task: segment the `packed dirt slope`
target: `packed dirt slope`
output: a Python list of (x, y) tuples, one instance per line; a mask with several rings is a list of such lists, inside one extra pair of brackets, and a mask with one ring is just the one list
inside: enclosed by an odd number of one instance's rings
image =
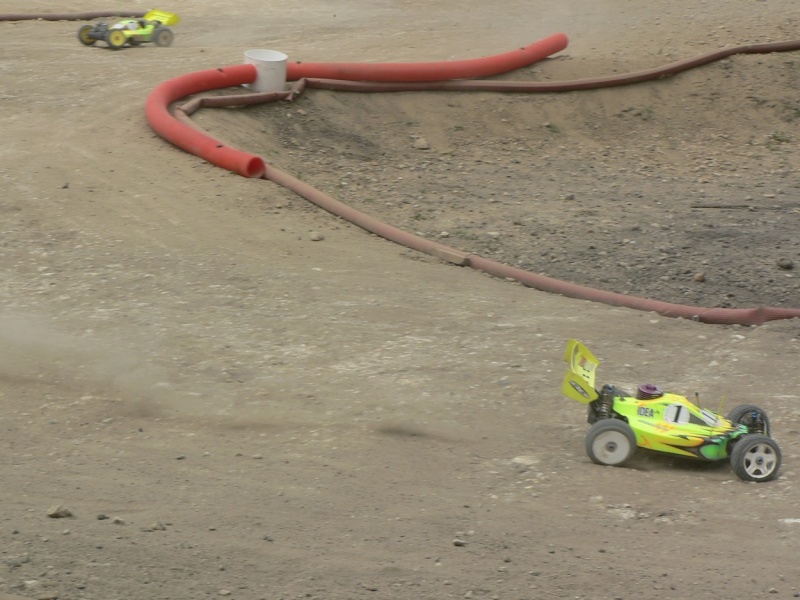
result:
[[(181, 14), (173, 47), (109, 50), (77, 43), (78, 22), (2, 22), (0, 297), (0, 593), (38, 599), (355, 598), (574, 598), (795, 597), (799, 595), (797, 461), (800, 454), (800, 402), (793, 370), (800, 360), (800, 326), (795, 319), (752, 328), (711, 326), (553, 296), (419, 256), (335, 219), (274, 185), (225, 173), (157, 139), (143, 120), (144, 99), (155, 84), (189, 71), (240, 63), (246, 48), (273, 47), (298, 60), (439, 60), (495, 54), (562, 30), (572, 41), (560, 57), (508, 77), (558, 80), (637, 70), (723, 47), (792, 38), (800, 6), (791, 2), (672, 2), (665, 6), (620, 0), (587, 3), (513, 0), (500, 7), (478, 2), (232, 2), (222, 10), (197, 0), (178, 0), (161, 8)], [(200, 112), (197, 123), (341, 199), (402, 227), (532, 270), (612, 289), (707, 306), (798, 305), (797, 55), (738, 57), (669, 80), (575, 95), (410, 94), (374, 96), (309, 92), (290, 105)], [(584, 340), (602, 359), (600, 379), (630, 387), (650, 381), (716, 408), (754, 402), (768, 410), (785, 460), (780, 480), (761, 485), (739, 483), (727, 464), (684, 463), (642, 453), (625, 470), (594, 466), (583, 453), (584, 407), (559, 396), (564, 345), (571, 336)], [(4, 0), (1, 12), (91, 10), (117, 7)], [(73, 516), (47, 517), (60, 504)], [(137, 0), (123, 8), (150, 8)]]

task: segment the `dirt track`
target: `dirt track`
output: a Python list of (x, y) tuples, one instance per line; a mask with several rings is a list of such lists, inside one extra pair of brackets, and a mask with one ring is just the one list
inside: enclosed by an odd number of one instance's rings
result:
[[(270, 46), (300, 60), (434, 60), (493, 54), (561, 30), (573, 40), (563, 56), (523, 75), (563, 79), (645, 68), (719, 47), (792, 38), (800, 6), (735, 0), (720, 8), (679, 0), (665, 8), (608, 0), (593, 5), (512, 1), (501, 11), (478, 2), (274, 3), (235, 2), (209, 26), (214, 11), (198, 0), (177, 0), (168, 8), (182, 15), (174, 47), (111, 51), (79, 45), (76, 22), (3, 23), (0, 272), (3, 317), (0, 321), (0, 591), (41, 599), (262, 598), (576, 598), (795, 597), (799, 592), (797, 464), (800, 441), (800, 402), (792, 372), (800, 357), (800, 324), (791, 320), (753, 328), (708, 326), (555, 297), (415, 255), (322, 214), (276, 186), (226, 174), (156, 139), (143, 120), (144, 97), (157, 83), (188, 71), (238, 63), (247, 48)], [(667, 81), (580, 97), (495, 98), (490, 95), (371, 97), (315, 93), (294, 107), (198, 114), (202, 124), (348, 202), (430, 236), (449, 233), (449, 240), (559, 276), (589, 277), (601, 269), (613, 287), (664, 291), (691, 302), (800, 305), (795, 270), (776, 266), (781, 257), (800, 263), (797, 243), (796, 56), (743, 58)], [(785, 457), (781, 480), (760, 486), (738, 483), (727, 465), (685, 464), (642, 455), (629, 470), (591, 465), (583, 450), (584, 412), (559, 394), (564, 342), (572, 336), (583, 340), (602, 358), (601, 379), (629, 386), (649, 380), (717, 407), (752, 402), (768, 409)], [(591, 221), (600, 247), (623, 253), (605, 258), (571, 245), (564, 231), (578, 218)], [(692, 203), (756, 203), (754, 210), (729, 209), (709, 236)], [(61, 503), (74, 517), (51, 520), (45, 513)], [(30, 11), (31, 4), (6, 0), (1, 12)], [(413, 149), (414, 136), (425, 136), (431, 150)], [(73, 10), (107, 9), (78, 1)], [(36, 7), (61, 12), (54, 1)]]

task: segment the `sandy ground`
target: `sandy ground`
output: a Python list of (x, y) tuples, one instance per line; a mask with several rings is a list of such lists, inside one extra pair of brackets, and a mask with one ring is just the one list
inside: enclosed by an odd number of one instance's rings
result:
[[(785, 320), (756, 328), (711, 326), (553, 296), (416, 255), (331, 217), (272, 184), (228, 174), (159, 140), (144, 122), (143, 102), (155, 84), (188, 71), (240, 63), (246, 48), (273, 47), (298, 60), (437, 60), (492, 55), (562, 30), (572, 41), (562, 57), (526, 71), (525, 76), (564, 79), (643, 69), (726, 46), (794, 38), (800, 3), (784, 1), (669, 2), (511, 0), (500, 7), (477, 1), (231, 2), (223, 12), (200, 0), (177, 0), (161, 8), (181, 14), (174, 47), (113, 50), (79, 45), (73, 22), (1, 22), (0, 195), (0, 594), (42, 599), (320, 599), (800, 597), (800, 511), (796, 482), (800, 442), (800, 408), (795, 371), (800, 358), (800, 323)], [(667, 287), (670, 297), (716, 305), (800, 304), (795, 270), (776, 266), (780, 258), (800, 264), (797, 242), (797, 55), (742, 57), (665, 82), (562, 99), (409, 95), (393, 99), (308, 93), (296, 106), (200, 113), (202, 125), (350, 203), (428, 235), (440, 235), (545, 273), (577, 276), (615, 289)], [(755, 402), (768, 410), (785, 459), (780, 479), (767, 484), (741, 484), (726, 464), (687, 463), (641, 454), (624, 470), (596, 466), (584, 455), (584, 407), (559, 396), (563, 347), (572, 336), (584, 340), (602, 359), (600, 379), (631, 387), (647, 381), (700, 399), (709, 408)], [(572, 246), (570, 195), (612, 256), (595, 255), (609, 282), (575, 265), (589, 248)], [(726, 201), (754, 208), (715, 214), (717, 247), (686, 227), (705, 227), (687, 203)], [(3, 0), (0, 12), (99, 10), (116, 6)], [(423, 160), (411, 142), (421, 135), (432, 144)], [(666, 248), (663, 269), (647, 244)], [(72, 516), (50, 519), (47, 511), (60, 505)], [(643, 234), (673, 233), (651, 244)], [(701, 270), (711, 290), (694, 285)], [(610, 244), (621, 235), (638, 243)], [(123, 8), (149, 8), (134, 0)]]

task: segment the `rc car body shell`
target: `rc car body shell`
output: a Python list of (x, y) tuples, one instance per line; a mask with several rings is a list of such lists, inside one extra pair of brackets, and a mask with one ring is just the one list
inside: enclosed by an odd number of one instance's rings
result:
[[(569, 366), (562, 383), (562, 395), (588, 405), (588, 420), (593, 425), (604, 419), (615, 419), (625, 423), (624, 427), (600, 427), (587, 433), (587, 448), (593, 461), (603, 464), (621, 464), (603, 459), (604, 455), (619, 457), (618, 447), (629, 429), (635, 437), (636, 447), (684, 457), (713, 461), (731, 458), (732, 463), (738, 460), (743, 464), (734, 464), (734, 469), (740, 477), (752, 481), (765, 481), (775, 477), (780, 464), (780, 449), (769, 436), (769, 418), (758, 407), (747, 405), (736, 407), (728, 419), (714, 411), (701, 407), (680, 394), (664, 392), (657, 387), (649, 384), (642, 385), (635, 396), (611, 385), (604, 385), (599, 391), (594, 387), (599, 360), (578, 340), (569, 340), (563, 357)], [(755, 444), (754, 450), (733, 457), (733, 449), (744, 437)]]
[(635, 433), (637, 446), (662, 452), (709, 460), (719, 460), (727, 457), (730, 442), (748, 433), (747, 426), (736, 424), (710, 411), (698, 407), (683, 396), (671, 393), (665, 393), (660, 398), (649, 400), (644, 400), (620, 395), (614, 398), (613, 410), (627, 421)]
[(101, 23), (81, 27), (78, 34), (79, 40), (86, 45), (92, 45), (97, 41), (105, 41), (111, 48), (118, 49), (126, 44), (137, 45), (154, 41), (158, 46), (167, 46), (171, 44), (173, 35), (169, 27), (176, 25), (180, 22), (179, 16), (173, 13), (159, 10), (151, 10), (141, 18), (123, 19), (112, 25)]

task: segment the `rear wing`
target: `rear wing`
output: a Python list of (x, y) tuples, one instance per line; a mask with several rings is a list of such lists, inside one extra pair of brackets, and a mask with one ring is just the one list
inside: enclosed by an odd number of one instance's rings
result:
[(565, 361), (569, 367), (562, 384), (562, 395), (582, 403), (589, 403), (597, 399), (599, 395), (595, 389), (595, 376), (599, 361), (582, 343), (577, 340), (572, 339), (568, 341), (564, 356)]
[(151, 10), (144, 15), (144, 19), (148, 21), (157, 21), (165, 26), (174, 26), (178, 24), (180, 20), (179, 15), (165, 11), (157, 10)]

